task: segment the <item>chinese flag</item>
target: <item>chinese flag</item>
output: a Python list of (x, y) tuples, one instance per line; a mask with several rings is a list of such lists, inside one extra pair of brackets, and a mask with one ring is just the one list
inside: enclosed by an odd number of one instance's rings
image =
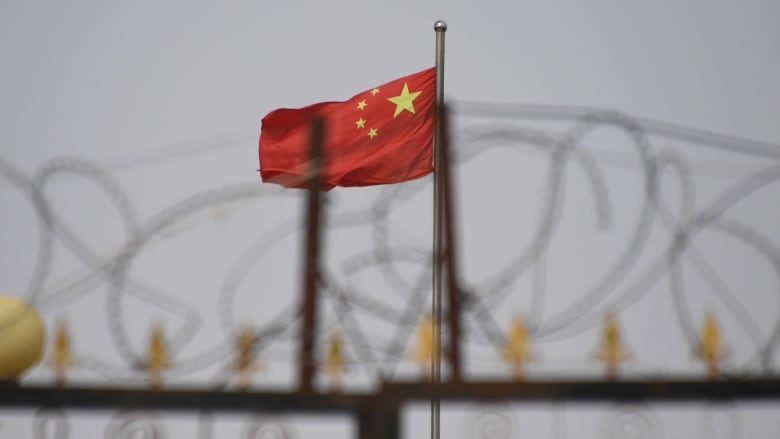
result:
[(359, 93), (347, 101), (318, 103), (299, 109), (277, 109), (263, 117), (259, 145), (260, 173), (264, 181), (277, 183), (287, 187), (306, 188), (307, 182), (305, 176), (308, 170), (310, 139), (310, 122), (315, 115), (323, 118), (325, 129), (323, 144), (324, 167), (322, 171), (322, 189), (326, 190), (336, 186), (362, 186), (403, 182), (432, 173), (433, 140), (435, 107), (435, 68), (430, 68)]

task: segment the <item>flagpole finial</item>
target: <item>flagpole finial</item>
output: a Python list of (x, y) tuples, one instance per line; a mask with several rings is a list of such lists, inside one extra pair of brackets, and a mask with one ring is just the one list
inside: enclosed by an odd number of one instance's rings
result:
[(437, 20), (434, 24), (434, 30), (437, 32), (443, 32), (447, 30), (447, 24), (445, 21), (441, 20)]

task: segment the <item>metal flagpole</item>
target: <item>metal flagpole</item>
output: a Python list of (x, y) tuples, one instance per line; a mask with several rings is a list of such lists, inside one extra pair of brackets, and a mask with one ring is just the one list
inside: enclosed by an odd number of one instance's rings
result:
[(440, 439), (440, 401), (438, 391), (438, 387), (441, 381), (441, 312), (442, 248), (442, 207), (443, 197), (441, 193), (443, 188), (442, 181), (441, 157), (442, 121), (444, 73), (444, 39), (447, 28), (446, 22), (439, 20), (434, 23), (434, 29), (436, 33), (436, 57), (435, 61), (436, 77), (436, 114), (434, 136), (434, 174), (433, 215), (433, 258), (432, 301), (434, 326), (433, 348), (434, 352), (431, 365), (431, 374), (433, 385), (433, 392), (431, 396), (431, 439)]

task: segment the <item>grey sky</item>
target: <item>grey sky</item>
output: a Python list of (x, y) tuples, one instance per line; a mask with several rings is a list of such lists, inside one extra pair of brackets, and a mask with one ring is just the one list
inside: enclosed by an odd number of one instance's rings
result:
[[(104, 164), (128, 195), (141, 226), (168, 207), (196, 193), (237, 183), (258, 182), (256, 141), (261, 117), (272, 109), (347, 98), (364, 89), (434, 65), (434, 20), (448, 21), (445, 90), (448, 100), (500, 103), (568, 105), (612, 109), (632, 115), (780, 145), (780, 50), (780, 3), (764, 1), (570, 1), (307, 1), (0, 2), (0, 157), (30, 177), (48, 159), (71, 155)], [(182, 342), (183, 356), (194, 357), (225, 340), (216, 299), (226, 277), (260, 234), (280, 224), (292, 224), (301, 207), (297, 195), (223, 206), (180, 220), (135, 259), (131, 277), (164, 291), (201, 315), (199, 333)], [(641, 215), (642, 175), (636, 153), (620, 142), (620, 135), (599, 132), (590, 137), (597, 163), (604, 167), (615, 227), (605, 240), (596, 231), (597, 208), (583, 169), (569, 163), (565, 217), (551, 246), (549, 294), (545, 317), (564, 311), (618, 256)], [(472, 285), (480, 285), (531, 241), (546, 185), (546, 152), (525, 147), (522, 153), (492, 150), (459, 168), (463, 215), (464, 272)], [(704, 292), (689, 298), (692, 312), (731, 308), (732, 344), (738, 345), (736, 361), (748, 361), (758, 337), (766, 337), (777, 316), (777, 281), (768, 262), (738, 240), (708, 232), (699, 244), (709, 263), (741, 295), (742, 306)], [(681, 338), (665, 281), (626, 312), (627, 333), (644, 357), (636, 372), (699, 370), (684, 342), (669, 346), (656, 340)], [(48, 187), (52, 206), (94, 252), (104, 257), (124, 241), (123, 223), (107, 197), (87, 181), (72, 179)], [(21, 294), (30, 278), (38, 244), (36, 216), (28, 201), (5, 180), (0, 178), (0, 263), (4, 267), (0, 293)], [(268, 303), (281, 308), (293, 300), (300, 236), (292, 234), (279, 244), (279, 258), (263, 258), (262, 267), (242, 280), (232, 312), (236, 321), (275, 316)], [(683, 155), (694, 167), (697, 210), (769, 161), (710, 149), (669, 138), (655, 137), (653, 146)], [(92, 329), (106, 324), (103, 286), (62, 308), (54, 305), (43, 314), (50, 323), (63, 314), (72, 318), (83, 350), (120, 366), (122, 361), (106, 332)], [(391, 232), (393, 242), (424, 247), (430, 240), (427, 185), (393, 214)], [(778, 242), (777, 189), (773, 187), (735, 205), (732, 215)], [(537, 371), (564, 372), (572, 357), (596, 371), (584, 358), (595, 348), (598, 331), (591, 325), (583, 338), (545, 343), (546, 365), (540, 362)], [(122, 319), (133, 337), (132, 348), (141, 352), (149, 322), (162, 316), (174, 331), (182, 328), (187, 316), (162, 314), (139, 299), (128, 298)], [(372, 231), (333, 227), (328, 250), (338, 263), (368, 249)], [(55, 244), (51, 274), (44, 289), (51, 292), (89, 269), (62, 244)], [(332, 211), (345, 215), (372, 206), (382, 188), (332, 192)], [(626, 283), (637, 282), (662, 251), (669, 237), (656, 219), (647, 247)], [(518, 280), (516, 297), (497, 313), (500, 324), (507, 324), (513, 310), (532, 308), (532, 276)], [(283, 366), (287, 345), (270, 352), (272, 366), (257, 381), (264, 385), (292, 383), (291, 372)], [(477, 340), (472, 363), (494, 375), (505, 372), (482, 340)], [(685, 196), (673, 176), (661, 184), (662, 194), (676, 213)], [(709, 292), (714, 289), (688, 267), (684, 277), (690, 290)], [(525, 121), (523, 126), (566, 131), (566, 122)], [(358, 287), (373, 289), (371, 274), (350, 280)], [(388, 328), (376, 326), (368, 334), (388, 339)], [(400, 366), (401, 376), (411, 377), (417, 369), (408, 364)], [(32, 379), (48, 379), (48, 369), (36, 368)], [(389, 303), (386, 286), (378, 286), (375, 293)], [(665, 323), (646, 318), (648, 308)], [(359, 372), (355, 384), (364, 385), (367, 377)], [(205, 373), (194, 378), (198, 384), (209, 380)], [(596, 248), (604, 258), (588, 258)], [(458, 123), (478, 125), (466, 116)], [(328, 325), (337, 320), (329, 309)], [(757, 324), (744, 324), (746, 314)], [(79, 378), (96, 379), (83, 371)]]

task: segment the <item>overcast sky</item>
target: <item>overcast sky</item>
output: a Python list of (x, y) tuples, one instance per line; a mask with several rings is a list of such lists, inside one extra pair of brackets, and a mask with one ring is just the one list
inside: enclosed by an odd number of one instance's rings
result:
[[(257, 140), (261, 116), (276, 108), (346, 99), (363, 90), (434, 65), (434, 20), (447, 20), (445, 95), (450, 101), (579, 106), (617, 110), (635, 117), (663, 121), (721, 134), (780, 144), (780, 50), (780, 3), (764, 1), (549, 2), (545, 1), (270, 1), (0, 2), (0, 158), (28, 177), (49, 160), (67, 155), (94, 161), (109, 171), (133, 204), (138, 225), (194, 193), (238, 183), (257, 182)], [(183, 352), (195, 357), (208, 346), (224, 340), (215, 300), (226, 274), (261, 231), (286, 222), (293, 224), (300, 207), (297, 195), (244, 208), (243, 215), (230, 216), (235, 206), (216, 206), (213, 216), (185, 218), (166, 237), (135, 260), (131, 276), (181, 301), (174, 308), (191, 306), (201, 317), (197, 334), (183, 344)], [(535, 223), (523, 215), (539, 209), (545, 184), (541, 170), (547, 163), (537, 156), (497, 153), (464, 166), (461, 175), (464, 242), (467, 250), (464, 271), (474, 285), (516, 253), (505, 237), (519, 225), (522, 245), (527, 245)], [(560, 270), (550, 281), (550, 313), (576, 301), (578, 285), (596, 282), (587, 273), (600, 269), (576, 251), (599, 244), (610, 258), (620, 258), (620, 243), (629, 238), (639, 217), (642, 179), (633, 149), (631, 158), (597, 155), (597, 162), (612, 170), (606, 176), (615, 211), (613, 241), (592, 241), (594, 210), (584, 174), (574, 172), (564, 220), (549, 271)], [(776, 280), (766, 260), (730, 241), (713, 238), (699, 245), (736, 291), (746, 291), (745, 311), (759, 323), (732, 331), (732, 344), (753, 347), (751, 335), (767, 336), (777, 316)], [(79, 179), (47, 187), (55, 210), (96, 253), (104, 256), (122, 245), (128, 227), (105, 194)], [(0, 291), (21, 295), (34, 269), (39, 239), (35, 211), (8, 179), (0, 180), (0, 263), (4, 268)], [(769, 161), (763, 158), (723, 153), (669, 139), (656, 139), (655, 147), (669, 147), (694, 164), (699, 209)], [(121, 368), (121, 360), (105, 331), (89, 331), (107, 323), (102, 295), (93, 294), (44, 311), (48, 323), (64, 314), (74, 321), (82, 349)], [(629, 331), (645, 351), (641, 370), (699, 370), (684, 343), (670, 347), (656, 341), (655, 327), (673, 338), (681, 337), (678, 326), (639, 319)], [(274, 291), (297, 288), (298, 235), (292, 235), (277, 248), (284, 262), (273, 260), (246, 282)], [(394, 240), (424, 246), (429, 242), (429, 192), (421, 190), (395, 219)], [(778, 243), (776, 188), (740, 205), (734, 214)], [(62, 244), (57, 244), (44, 290), (49, 292), (90, 270)], [(284, 307), (292, 296), (281, 294), (255, 301), (244, 282), (233, 311), (237, 321), (276, 314), (267, 307)], [(146, 304), (128, 299), (122, 320), (134, 337), (133, 348), (141, 352), (148, 323), (161, 317)], [(365, 209), (373, 204), (381, 190), (336, 191), (331, 194), (335, 212)], [(596, 347), (595, 331), (575, 348), (553, 341), (545, 348), (552, 370), (572, 356), (585, 356)], [(346, 258), (366, 249), (372, 234), (342, 235), (336, 230), (328, 250)], [(643, 304), (674, 322), (665, 284)], [(698, 323), (705, 309), (729, 308), (728, 301), (704, 297), (690, 300)], [(271, 367), (262, 384), (291, 383), (291, 374)], [(661, 249), (650, 246), (634, 274), (637, 280)], [(520, 296), (502, 315), (500, 322), (507, 325), (512, 309), (528, 310), (528, 301)], [(663, 186), (671, 204), (683, 198), (679, 188)], [(697, 276), (685, 274), (690, 287), (709, 291)], [(186, 317), (170, 317), (171, 330), (180, 328)], [(737, 348), (737, 359), (746, 361), (753, 351)], [(50, 372), (38, 367), (34, 377), (44, 380)], [(500, 200), (515, 196), (518, 204), (507, 207)], [(491, 359), (490, 372), (500, 371), (497, 359)], [(613, 138), (600, 138), (610, 151)], [(520, 282), (517, 295), (531, 287)], [(669, 363), (654, 357), (667, 353)]]
[(662, 1), (643, 4), (608, 1), (555, 3), (503, 1), (491, 2), (410, 1), (376, 2), (342, 1), (314, 2), (138, 2), (115, 4), (80, 2), (3, 2), (0, 46), (3, 56), (2, 111), (4, 151), (17, 162), (29, 167), (52, 155), (66, 153), (102, 158), (226, 132), (255, 133), (260, 116), (275, 108), (301, 106), (318, 101), (344, 99), (363, 89), (434, 64), (434, 20), (448, 21), (446, 92), (451, 99), (525, 103), (584, 105), (619, 109), (628, 113), (761, 140), (778, 141), (780, 130), (771, 115), (778, 114), (780, 63), (777, 51), (779, 6), (772, 2), (691, 2)]

